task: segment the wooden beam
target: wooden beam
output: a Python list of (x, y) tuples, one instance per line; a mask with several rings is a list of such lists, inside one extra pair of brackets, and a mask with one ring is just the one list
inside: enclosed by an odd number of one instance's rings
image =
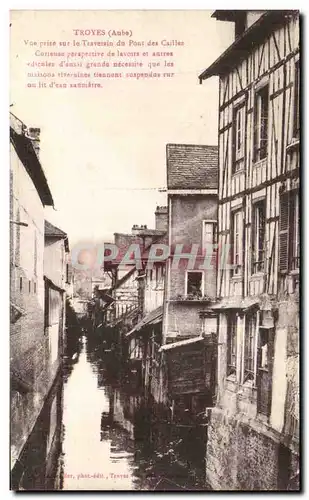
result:
[(282, 57), (280, 55), (279, 47), (278, 47), (276, 38), (275, 37), (275, 33), (272, 33), (272, 38), (274, 42), (275, 47), (278, 59), (278, 61), (282, 60)]
[(291, 52), (285, 57), (280, 60), (276, 63), (270, 68), (268, 69), (256, 79), (254, 79), (245, 87), (229, 99), (227, 101), (223, 100), (223, 104), (219, 108), (220, 113), (224, 109), (231, 104), (238, 98), (245, 93), (248, 93), (256, 83), (262, 79), (267, 75), (269, 75), (273, 73), (288, 61), (294, 57), (299, 53), (299, 47)]
[(265, 47), (265, 43), (267, 42), (264, 42), (262, 49), (260, 58), (259, 62), (258, 71), (258, 77), (260, 77), (260, 71), (263, 60), (264, 53)]
[(289, 171), (288, 171), (276, 177), (266, 181), (252, 188), (249, 188), (242, 191), (233, 195), (223, 198), (219, 199), (218, 203), (223, 204), (231, 201), (235, 199), (240, 198), (248, 194), (251, 194), (256, 192), (262, 189), (278, 182), (282, 182), (287, 179), (290, 178), (299, 177), (299, 167), (298, 167), (293, 170)]

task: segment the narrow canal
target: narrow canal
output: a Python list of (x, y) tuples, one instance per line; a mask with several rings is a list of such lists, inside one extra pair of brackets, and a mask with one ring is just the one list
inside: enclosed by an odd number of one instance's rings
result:
[(181, 490), (205, 490), (203, 473), (204, 467), (203, 460), (197, 460), (197, 465), (188, 456), (188, 448), (184, 438), (177, 436), (172, 438), (170, 433), (164, 434), (156, 445), (150, 443), (138, 427), (144, 426), (142, 422), (135, 419), (135, 411), (141, 400), (138, 390), (128, 386), (121, 386), (115, 370), (115, 365), (107, 352), (104, 360), (101, 351), (83, 336), (80, 352), (67, 367), (67, 374), (64, 378), (63, 393), (62, 444), (55, 489), (64, 490), (156, 490), (166, 491)]

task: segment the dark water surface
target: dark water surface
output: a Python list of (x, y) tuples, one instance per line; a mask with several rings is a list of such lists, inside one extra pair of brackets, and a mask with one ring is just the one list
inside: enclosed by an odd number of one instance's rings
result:
[(102, 350), (83, 337), (81, 350), (74, 364), (68, 367), (64, 383), (63, 401), (62, 452), (60, 456), (55, 489), (72, 490), (197, 490), (205, 489), (203, 473), (204, 465), (202, 458), (190, 459), (188, 444), (183, 436), (171, 434), (171, 430), (167, 430), (154, 445), (143, 434), (137, 426), (143, 427), (141, 420), (136, 424), (135, 411), (141, 401), (141, 393), (130, 384), (120, 384), (116, 365), (111, 353), (107, 352), (102, 356)]

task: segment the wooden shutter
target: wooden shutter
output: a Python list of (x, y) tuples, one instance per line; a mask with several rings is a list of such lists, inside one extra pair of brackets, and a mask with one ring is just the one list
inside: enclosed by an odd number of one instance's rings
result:
[(286, 193), (280, 196), (280, 207), (279, 230), (279, 268), (280, 272), (288, 272), (288, 265), (289, 243), (289, 204), (290, 200), (289, 193)]

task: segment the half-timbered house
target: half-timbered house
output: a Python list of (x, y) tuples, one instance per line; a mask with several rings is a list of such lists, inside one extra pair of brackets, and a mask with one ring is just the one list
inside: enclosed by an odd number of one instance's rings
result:
[(219, 249), (229, 258), (220, 260), (226, 264), (218, 266), (217, 283), (218, 303), (213, 307), (219, 312), (218, 365), (218, 395), (209, 426), (206, 473), (208, 483), (215, 489), (284, 490), (298, 488), (299, 394), (299, 276), (300, 254), (299, 219), (299, 153), (300, 132), (299, 109), (299, 15), (297, 11), (218, 11), (212, 15), (217, 21), (235, 22), (235, 40), (219, 58), (199, 76), (201, 82), (213, 76), (219, 76), (219, 194), (218, 225)]

